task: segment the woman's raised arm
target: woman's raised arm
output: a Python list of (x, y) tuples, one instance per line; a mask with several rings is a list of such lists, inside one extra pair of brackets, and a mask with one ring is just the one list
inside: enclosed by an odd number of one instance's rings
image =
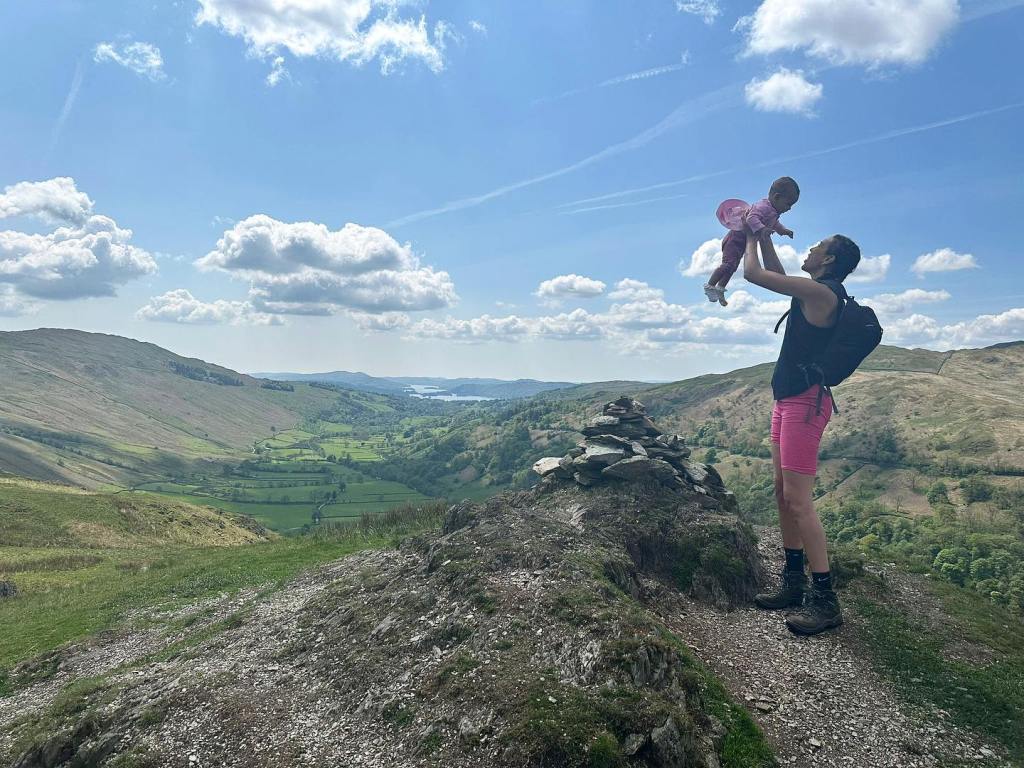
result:
[(761, 240), (762, 256), (765, 269), (782, 275), (786, 274), (783, 266), (775, 250), (774, 245), (769, 235), (767, 235)]
[[(806, 278), (790, 276), (762, 267), (758, 251), (758, 244), (763, 244), (768, 238), (761, 239), (748, 235), (744, 259), (744, 277), (748, 282), (774, 292), (794, 297), (811, 306), (813, 314), (828, 316), (837, 304), (837, 298), (831, 289), (815, 281)], [(778, 261), (777, 254), (774, 259)]]

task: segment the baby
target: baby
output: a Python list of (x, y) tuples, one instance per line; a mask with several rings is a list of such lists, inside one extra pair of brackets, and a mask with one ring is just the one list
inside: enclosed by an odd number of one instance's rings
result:
[[(712, 274), (703, 289), (709, 301), (728, 306), (724, 296), (726, 286), (738, 267), (745, 251), (748, 230), (756, 237), (767, 227), (778, 234), (793, 238), (793, 231), (783, 226), (779, 221), (779, 216), (792, 208), (799, 199), (799, 187), (793, 178), (787, 176), (774, 180), (767, 197), (750, 206), (747, 210), (740, 206), (741, 201), (735, 201), (737, 206), (727, 211), (729, 200), (719, 208), (719, 219), (731, 229), (722, 242), (722, 263)], [(742, 217), (743, 212), (747, 213), (745, 230)]]

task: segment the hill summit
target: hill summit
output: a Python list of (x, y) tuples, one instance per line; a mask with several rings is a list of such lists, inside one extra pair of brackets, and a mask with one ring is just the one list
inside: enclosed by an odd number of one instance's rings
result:
[[(748, 602), (764, 578), (754, 536), (712, 493), (642, 475), (594, 484), (552, 479), (529, 491), (504, 493), (481, 504), (464, 502), (449, 508), (441, 530), (407, 539), (394, 551), (360, 553), (303, 576), (267, 599), (244, 595), (192, 617), (195, 645), (149, 635), (100, 639), (90, 648), (67, 648), (48, 663), (60, 670), (55, 677), (15, 694), (28, 713), (7, 728), (0, 755), (19, 768), (114, 764), (262, 766), (281, 765), (437, 766), (756, 766), (773, 764), (770, 751), (750, 719), (651, 608), (665, 593), (682, 593), (723, 608)], [(90, 681), (54, 697), (61, 676), (73, 669)]]

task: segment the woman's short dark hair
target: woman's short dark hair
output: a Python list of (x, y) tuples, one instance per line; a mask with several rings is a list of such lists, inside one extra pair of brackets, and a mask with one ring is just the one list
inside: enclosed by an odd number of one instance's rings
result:
[(834, 279), (842, 281), (855, 270), (861, 258), (860, 249), (854, 241), (848, 237), (837, 233), (831, 237), (826, 253), (833, 256), (834, 260), (829, 269), (827, 274)]

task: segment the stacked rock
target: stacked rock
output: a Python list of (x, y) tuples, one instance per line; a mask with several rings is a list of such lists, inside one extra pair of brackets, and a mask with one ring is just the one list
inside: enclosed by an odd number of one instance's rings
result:
[(601, 415), (594, 418), (582, 431), (585, 438), (563, 457), (546, 457), (537, 461), (531, 469), (544, 478), (572, 480), (583, 486), (592, 486), (611, 481), (652, 479), (668, 487), (691, 490), (721, 499), (732, 499), (732, 494), (725, 489), (720, 476), (712, 467), (689, 459), (690, 451), (680, 436), (662, 434), (648, 415), (642, 403), (625, 396), (605, 405)]

